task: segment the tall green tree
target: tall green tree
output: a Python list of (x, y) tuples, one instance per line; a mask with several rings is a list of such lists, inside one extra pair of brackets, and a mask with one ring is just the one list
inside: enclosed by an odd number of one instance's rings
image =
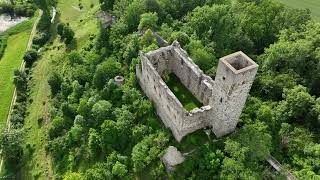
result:
[(1, 155), (4, 159), (4, 164), (6, 169), (10, 170), (12, 172), (17, 173), (21, 164), (21, 163), (23, 152), (22, 144), (23, 140), (23, 131), (20, 129), (11, 129), (10, 131), (8, 130), (4, 130), (0, 135), (0, 143)]
[(93, 81), (95, 85), (98, 89), (102, 89), (106, 84), (109, 80), (109, 79), (113, 78), (118, 75), (121, 71), (121, 64), (118, 62), (113, 58), (108, 58), (108, 59), (99, 65), (98, 66), (95, 72), (94, 76)]
[(148, 29), (155, 30), (157, 27), (158, 18), (157, 13), (145, 13), (141, 15), (141, 19), (139, 24), (138, 29), (141, 31), (145, 29)]

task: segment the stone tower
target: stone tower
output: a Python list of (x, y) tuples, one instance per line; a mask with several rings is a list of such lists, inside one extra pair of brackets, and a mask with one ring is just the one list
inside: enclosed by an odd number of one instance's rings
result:
[(252, 84), (255, 78), (257, 72), (258, 66), (255, 62), (242, 52), (240, 51), (221, 58), (218, 65), (215, 79), (215, 83), (213, 92), (210, 104), (213, 108), (213, 119), (209, 123), (214, 133), (218, 137), (225, 135), (231, 132), (235, 129), (239, 119), (241, 113), (244, 106)]

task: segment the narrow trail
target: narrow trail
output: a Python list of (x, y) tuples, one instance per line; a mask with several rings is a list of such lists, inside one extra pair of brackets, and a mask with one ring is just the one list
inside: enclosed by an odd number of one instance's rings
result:
[[(32, 42), (34, 37), (36, 33), (36, 28), (39, 22), (41, 17), (42, 17), (43, 11), (41, 10), (40, 9), (39, 14), (33, 26), (26, 49), (26, 51), (30, 50), (32, 46)], [(10, 106), (9, 111), (6, 122), (6, 126), (9, 131), (10, 129), (10, 120), (11, 114), (13, 107), (16, 102), (17, 94), (16, 89), (15, 87), (14, 92)], [(24, 70), (25, 66), (25, 61), (23, 61), (20, 67), (20, 70)], [(0, 168), (0, 172), (1, 174), (3, 163), (3, 159), (1, 156)], [(2, 149), (0, 152), (0, 156), (2, 153)]]

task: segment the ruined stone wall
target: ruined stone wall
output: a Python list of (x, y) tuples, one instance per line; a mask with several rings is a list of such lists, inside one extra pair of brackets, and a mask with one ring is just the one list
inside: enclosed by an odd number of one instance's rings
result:
[(163, 47), (151, 52), (145, 54), (146, 58), (150, 61), (152, 65), (161, 77), (163, 75), (165, 71), (169, 68), (169, 64), (171, 60), (172, 61), (174, 57), (173, 57), (170, 46), (166, 47)]
[[(258, 67), (251, 59), (241, 52), (230, 55), (220, 59), (216, 75), (215, 82), (201, 71), (186, 54), (176, 41), (172, 46), (164, 47), (146, 54), (140, 54), (141, 65), (138, 65), (136, 71), (139, 83), (144, 92), (153, 102), (160, 117), (165, 125), (171, 129), (175, 138), (179, 141), (186, 135), (197, 130), (208, 126), (212, 127), (213, 132), (219, 137), (232, 132), (235, 128), (249, 92)], [(180, 102), (164, 82), (161, 77), (166, 71), (174, 73), (198, 100), (205, 105), (202, 107), (193, 109), (191, 112), (186, 111)]]
[(143, 54), (140, 55), (141, 61), (141, 65), (137, 67), (136, 71), (140, 86), (148, 97), (153, 101), (156, 108), (158, 114), (162, 120), (165, 125), (171, 129), (176, 139), (179, 141), (187, 134), (193, 132), (206, 126), (205, 122), (209, 115), (211, 111), (211, 107), (202, 107), (199, 109), (197, 108), (190, 112), (186, 111), (180, 102), (165, 83), (160, 75), (167, 69), (168, 70), (170, 69), (167, 63), (162, 63), (164, 62), (172, 60), (171, 52), (170, 49), (162, 48), (161, 47), (160, 51), (155, 51), (151, 53)]
[(180, 46), (175, 44), (174, 46), (173, 44), (173, 49), (174, 61), (170, 61), (171, 72), (173, 72), (180, 80), (184, 86), (188, 88), (191, 93), (201, 102), (205, 105), (207, 105), (212, 94), (213, 87), (212, 86), (213, 81), (210, 77), (205, 75), (201, 69), (196, 65), (194, 64), (192, 60), (183, 49), (180, 48)]
[(183, 118), (187, 112), (183, 107), (179, 100), (175, 96), (172, 92), (167, 86), (149, 60), (148, 61), (147, 55), (141, 55), (141, 66), (137, 66), (137, 76), (141, 87), (147, 96), (153, 101), (158, 114), (162, 120), (165, 125), (171, 129), (174, 135), (177, 139), (181, 139), (183, 137), (180, 131), (183, 124)]
[(202, 106), (204, 107), (194, 109), (190, 112), (186, 114), (181, 130), (181, 134), (184, 136), (197, 130), (205, 127), (209, 125), (207, 123), (210, 119), (210, 117), (212, 113), (212, 109), (211, 106)]

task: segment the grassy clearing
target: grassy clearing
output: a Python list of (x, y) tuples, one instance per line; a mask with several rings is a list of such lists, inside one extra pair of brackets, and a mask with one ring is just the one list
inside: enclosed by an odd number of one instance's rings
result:
[(175, 95), (176, 96), (187, 111), (190, 111), (197, 107), (201, 107), (203, 106), (202, 103), (197, 100), (193, 95), (180, 81), (177, 76), (172, 73), (170, 75), (169, 73), (169, 78), (166, 83), (170, 89)]
[[(50, 93), (50, 88), (47, 82), (50, 74), (52, 71), (52, 64), (53, 58), (57, 58), (61, 53), (55, 50), (49, 50), (44, 54), (40, 60), (36, 62), (35, 66), (32, 72), (32, 81), (30, 82), (32, 87), (31, 92), (32, 103), (29, 105), (28, 110), (29, 114), (25, 121), (25, 126), (27, 130), (26, 146), (31, 146), (34, 152), (27, 151), (24, 157), (25, 167), (23, 168), (22, 175), (23, 179), (43, 179), (46, 177), (52, 177), (50, 158), (47, 158), (44, 148), (44, 143), (46, 140), (47, 129), (47, 125), (49, 117), (49, 106), (48, 102)], [(39, 118), (42, 118), (44, 122), (38, 123)]]
[(311, 10), (313, 18), (320, 22), (320, 0), (277, 0), (288, 6), (294, 8), (306, 8)]
[(81, 3), (83, 7), (80, 11), (79, 6), (79, 1), (77, 0), (72, 0), (64, 1), (60, 0), (58, 4), (58, 9), (61, 13), (62, 14), (60, 18), (61, 21), (65, 23), (69, 23), (71, 27), (75, 32), (75, 38), (77, 39), (77, 43), (75, 48), (80, 47), (82, 47), (89, 39), (91, 34), (94, 34), (98, 31), (97, 26), (98, 28), (98, 23), (96, 19), (96, 13), (100, 7), (96, 5), (100, 2), (97, 0), (90, 0), (80, 1), (83, 3)]
[(58, 9), (63, 15), (61, 16), (61, 20), (64, 22), (69, 22), (73, 24), (77, 23), (76, 20), (82, 15), (87, 13), (90, 9), (98, 4), (99, 0), (85, 0), (81, 1), (81, 3), (83, 7), (81, 10), (79, 7), (79, 0), (70, 0), (66, 1), (60, 0), (58, 3)]
[(13, 93), (14, 93), (13, 74), (14, 70), (19, 69), (21, 65), (23, 60), (23, 56), (27, 46), (30, 34), (32, 29), (32, 25), (35, 19), (32, 19), (27, 22), (20, 24), (13, 28), (12, 28), (3, 34), (9, 36), (7, 40), (7, 46), (2, 57), (0, 61), (0, 130), (4, 127), (6, 123), (6, 119), (9, 111)]
[[(51, 45), (46, 48), (47, 50), (43, 52), (42, 56), (36, 63), (32, 70), (31, 91), (30, 98), (32, 99), (32, 103), (28, 107), (29, 115), (26, 117), (25, 126), (27, 130), (25, 147), (31, 146), (33, 151), (34, 152), (30, 152), (25, 148), (24, 165), (21, 172), (22, 179), (54, 179), (54, 173), (50, 157), (45, 152), (45, 146), (47, 138), (47, 131), (50, 123), (49, 110), (50, 106), (49, 102), (50, 96), (50, 88), (47, 82), (53, 70), (56, 63), (63, 58), (63, 55), (69, 51), (62, 47), (64, 47), (63, 43), (57, 38), (52, 38), (53, 42)], [(57, 8), (61, 15), (60, 18), (62, 22), (69, 23), (71, 27), (75, 32), (76, 46), (75, 48), (80, 48), (87, 43), (91, 34), (97, 34), (98, 30), (97, 22), (95, 17), (95, 13), (98, 9), (98, 0), (81, 0), (84, 7), (81, 12), (74, 8), (78, 6), (78, 0), (59, 0)], [(91, 8), (89, 4), (94, 3), (95, 6)], [(38, 123), (38, 119), (43, 119), (42, 123)], [(60, 50), (56, 49), (60, 46)], [(55, 37), (55, 32), (53, 36)]]

